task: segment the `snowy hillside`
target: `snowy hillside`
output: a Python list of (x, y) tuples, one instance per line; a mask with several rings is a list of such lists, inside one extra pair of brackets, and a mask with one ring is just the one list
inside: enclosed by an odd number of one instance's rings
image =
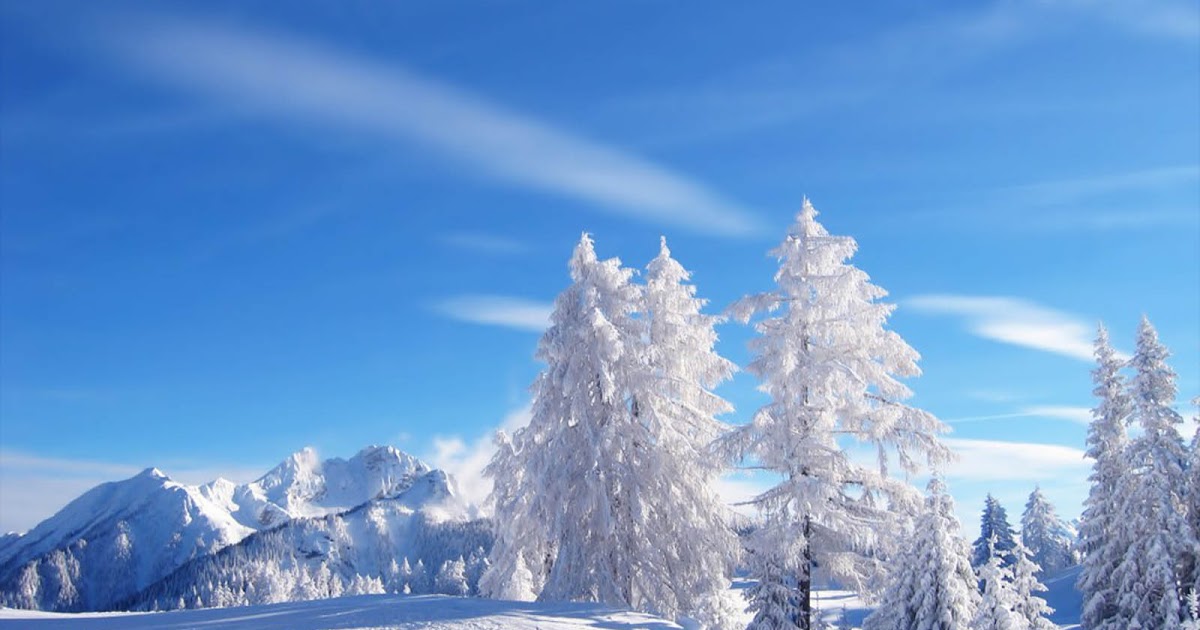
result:
[[(392, 447), (368, 447), (348, 460), (336, 458), (320, 462), (311, 448), (297, 452), (255, 482), (239, 485), (220, 479), (199, 487), (176, 483), (157, 469), (148, 469), (130, 479), (102, 484), (84, 494), (29, 532), (0, 540), (0, 600), (9, 606), (66, 611), (101, 609), (143, 590), (188, 562), (241, 541), (255, 531), (279, 525), (294, 518), (326, 515), (345, 511), (376, 498), (394, 496), (413, 488), (414, 483), (433, 472), (426, 464)], [(458, 503), (455, 509), (471, 513), (473, 508)]]
[[(394, 497), (375, 500), (347, 512), (319, 518), (302, 518), (254, 535), (211, 556), (198, 558), (129, 601), (118, 602), (117, 609), (148, 610), (234, 606), (327, 598), (348, 594), (396, 592), (430, 593), (444, 589), (448, 593), (471, 593), (484, 566), (485, 557), (492, 544), (492, 529), (488, 520), (470, 520), (471, 508), (456, 497), (446, 474), (436, 469), (416, 480), (407, 490)], [(439, 584), (437, 572), (446, 562), (464, 558), (462, 578), (456, 585)]]

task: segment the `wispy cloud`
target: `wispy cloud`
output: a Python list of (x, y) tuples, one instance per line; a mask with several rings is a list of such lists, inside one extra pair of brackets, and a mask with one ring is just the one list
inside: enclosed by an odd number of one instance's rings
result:
[(1200, 9), (1192, 2), (1182, 2), (1175, 0), (1139, 0), (1124, 2), (1110, 2), (1103, 0), (1061, 0), (1045, 4), (1051, 7), (1064, 7), (1101, 20), (1115, 28), (1135, 34), (1160, 39), (1177, 41), (1188, 44), (1193, 44), (1200, 40)]
[(108, 43), (120, 58), (156, 81), (200, 92), (234, 107), (279, 119), (368, 132), (427, 147), (481, 175), (519, 187), (553, 193), (627, 216), (716, 235), (741, 236), (756, 233), (759, 224), (744, 208), (669, 168), (507, 110), (393, 63), (385, 64), (296, 38), (189, 22), (158, 19), (128, 21), (133, 26), (118, 30)]
[[(129, 478), (146, 467), (98, 460), (51, 457), (6, 449), (0, 451), (0, 532), (27, 530), (55, 513), (76, 497), (101, 483)], [(266, 468), (251, 468), (240, 466), (182, 465), (173, 466), (168, 462), (148, 462), (147, 465), (157, 465), (175, 481), (192, 485), (206, 483), (220, 477), (237, 482), (251, 481), (265, 472)]]
[(1035, 405), (1022, 408), (1015, 412), (944, 419), (943, 422), (950, 424), (961, 424), (1018, 418), (1048, 418), (1086, 425), (1092, 421), (1091, 410), (1086, 407), (1062, 405)]
[[(492, 488), (492, 481), (483, 475), (483, 470), (491, 460), (496, 450), (493, 440), (496, 430), (490, 430), (485, 434), (477, 437), (470, 443), (460, 436), (435, 436), (429, 453), (425, 454), (422, 458), (436, 468), (444, 470), (452, 474), (463, 497), (483, 508)], [(527, 404), (508, 413), (497, 428), (510, 433), (528, 424), (532, 408)]]
[(519, 241), (508, 237), (478, 232), (454, 232), (441, 235), (438, 240), (448, 246), (472, 252), (499, 255), (513, 255), (522, 253), (526, 251), (525, 245)]
[(1000, 342), (1062, 355), (1086, 361), (1093, 360), (1093, 339), (1095, 327), (1072, 315), (1015, 297), (948, 295), (922, 295), (903, 301), (905, 306), (924, 313), (955, 316), (962, 318), (968, 330), (975, 335)]
[(947, 438), (942, 441), (958, 455), (957, 460), (947, 467), (946, 474), (948, 478), (973, 481), (983, 481), (1001, 483), (1007, 481), (1024, 481), (1035, 482), (1055, 479), (1066, 476), (1086, 477), (1090, 463), (1084, 459), (1084, 452), (1076, 448), (1049, 444), (954, 438)]
[(549, 327), (553, 304), (512, 297), (484, 295), (465, 295), (445, 299), (435, 304), (433, 309), (442, 314), (458, 320), (478, 324), (493, 325), (532, 331), (541, 332)]
[(1055, 180), (1015, 186), (1007, 190), (1023, 199), (1045, 205), (1084, 200), (1116, 192), (1140, 191), (1200, 183), (1200, 165), (1192, 164), (1152, 168), (1093, 176)]

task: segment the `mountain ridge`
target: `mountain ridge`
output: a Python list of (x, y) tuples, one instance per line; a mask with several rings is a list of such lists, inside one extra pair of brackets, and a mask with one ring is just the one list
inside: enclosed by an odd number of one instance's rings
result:
[[(377, 499), (400, 495), (434, 471), (447, 489), (443, 494), (430, 493), (418, 509), (431, 508), (455, 494), (453, 478), (395, 447), (371, 445), (346, 460), (338, 457), (321, 460), (312, 448), (301, 449), (251, 483), (239, 484), (219, 478), (205, 484), (187, 485), (175, 481), (153, 466), (127, 479), (103, 483), (87, 491), (23, 535), (7, 535), (0, 539), (0, 603), (15, 607), (67, 611), (100, 609), (142, 590), (190, 562), (240, 542), (253, 533), (298, 519), (315, 518), (343, 512)], [(460, 500), (451, 511), (462, 519), (478, 511)]]

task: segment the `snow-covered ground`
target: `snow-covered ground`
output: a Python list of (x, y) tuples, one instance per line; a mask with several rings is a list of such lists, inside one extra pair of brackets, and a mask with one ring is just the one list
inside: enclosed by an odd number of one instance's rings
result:
[(94, 613), (66, 614), (0, 609), (0, 628), (28, 628), (32, 630), (70, 629), (75, 630), (127, 629), (134, 630), (204, 628), (255, 630), (375, 629), (556, 630), (591, 628), (607, 630), (638, 629), (662, 630), (679, 629), (678, 625), (648, 615), (608, 609), (592, 604), (543, 604), (441, 596), (368, 595), (260, 606), (153, 613)]
[[(123, 629), (135, 630), (209, 628), (244, 630), (390, 629), (473, 630), (558, 630), (588, 628), (605, 630), (640, 629), (658, 630), (681, 629), (680, 625), (648, 615), (610, 609), (594, 604), (552, 604), (427, 595), (366, 595), (350, 597), (245, 607), (178, 611), (159, 613), (88, 613), (68, 614), (0, 608), (0, 629), (15, 628), (38, 630), (71, 629), (90, 630)], [(1046, 600), (1058, 610), (1051, 618), (1063, 628), (1077, 628), (1080, 603), (1078, 593), (1073, 587), (1079, 568), (1073, 568), (1047, 580)], [(853, 627), (858, 627), (869, 611), (858, 596), (848, 591), (818, 591), (815, 604), (827, 621), (836, 623), (843, 614)], [(748, 585), (740, 580), (734, 582), (732, 595)]]

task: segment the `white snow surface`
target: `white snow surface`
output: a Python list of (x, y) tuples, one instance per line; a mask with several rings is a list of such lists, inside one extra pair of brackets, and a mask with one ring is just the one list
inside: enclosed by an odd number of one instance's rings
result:
[[(0, 608), (0, 630), (11, 628), (46, 630), (65, 628), (84, 630), (128, 629), (137, 630), (199, 628), (217, 628), (237, 630), (396, 629), (461, 630), (559, 630), (585, 628), (609, 630), (638, 629), (661, 630), (689, 628), (653, 616), (608, 608), (598, 604), (524, 602), (431, 595), (367, 595), (234, 608), (189, 610), (160, 613), (83, 613), (69, 614)], [(1063, 629), (1079, 628), (1080, 593), (1073, 587), (1078, 575), (1078, 566), (1047, 579), (1046, 600), (1057, 610), (1050, 618)], [(844, 614), (851, 628), (858, 628), (870, 610), (855, 593), (841, 590), (815, 590), (814, 605), (826, 622), (836, 625)], [(736, 579), (729, 594), (741, 602), (741, 593), (750, 583), (744, 579)], [(751, 616), (746, 614), (742, 622), (749, 622)]]
[(163, 613), (94, 613), (66, 614), (7, 609), (0, 609), (0, 628), (26, 628), (34, 630), (70, 629), (93, 630), (112, 629), (149, 630), (153, 629), (214, 628), (241, 630), (369, 629), (556, 630), (591, 628), (608, 630), (637, 629), (663, 630), (680, 629), (679, 625), (644, 614), (615, 610), (595, 604), (549, 604), (440, 596), (368, 595), (260, 606), (179, 611)]

